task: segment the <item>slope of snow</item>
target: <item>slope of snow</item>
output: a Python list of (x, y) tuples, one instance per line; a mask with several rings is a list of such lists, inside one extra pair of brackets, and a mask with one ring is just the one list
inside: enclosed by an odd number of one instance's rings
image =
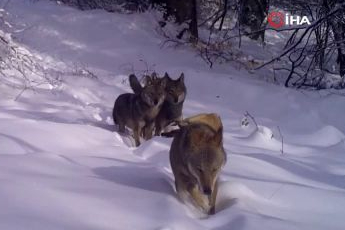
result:
[[(155, 18), (151, 13), (127, 15), (112, 14), (97, 10), (84, 12), (48, 1), (10, 1), (6, 9), (9, 13), (9, 18), (20, 32), (13, 34), (14, 40), (41, 58), (47, 66), (54, 64), (63, 72), (83, 65), (96, 74), (98, 78), (88, 78), (70, 74), (63, 75), (61, 86), (53, 90), (46, 89), (26, 90), (14, 101), (20, 91), (1, 84), (0, 103), (0, 229), (12, 230), (91, 229), (158, 229), (162, 230), (183, 229), (231, 229), (235, 230), (250, 229), (303, 229), (307, 230), (344, 229), (345, 183), (345, 151), (344, 98), (335, 94), (295, 91), (255, 80), (246, 73), (228, 65), (218, 66), (211, 70), (191, 49), (185, 47), (176, 49), (160, 48), (164, 41), (154, 28)], [(184, 71), (188, 93), (184, 109), (184, 117), (204, 112), (215, 112), (221, 115), (224, 126), (224, 145), (229, 158), (220, 178), (221, 182), (215, 215), (207, 218), (179, 201), (175, 194), (168, 154), (171, 139), (158, 137), (144, 143), (138, 148), (133, 147), (131, 136), (119, 136), (110, 117), (114, 101), (119, 94), (130, 91), (127, 81), (128, 74), (134, 71), (140, 75), (148, 69), (162, 74), (167, 70), (174, 78)], [(248, 126), (240, 125), (246, 111), (255, 117), (258, 128), (250, 118)]]

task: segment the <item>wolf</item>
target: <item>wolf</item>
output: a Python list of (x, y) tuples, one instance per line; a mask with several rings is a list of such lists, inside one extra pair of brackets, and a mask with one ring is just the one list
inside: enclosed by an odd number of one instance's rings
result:
[[(175, 80), (171, 78), (166, 72), (163, 78), (166, 82), (166, 95), (165, 100), (155, 120), (155, 135), (160, 136), (163, 129), (170, 124), (176, 122), (176, 123), (182, 120), (182, 114), (183, 104), (185, 100), (187, 92), (186, 87), (184, 83), (184, 73), (181, 73), (180, 77)], [(130, 86), (135, 94), (140, 93), (142, 87), (138, 79), (130, 79)], [(150, 76), (157, 78), (157, 74), (154, 73)]]
[(218, 176), (227, 159), (225, 151), (223, 147), (223, 128), (221, 120), (217, 114), (212, 113), (210, 114), (202, 114), (183, 120), (180, 124), (180, 129), (174, 135), (170, 150), (170, 163), (175, 179), (176, 192), (183, 201), (186, 195), (190, 198), (194, 204), (204, 212), (208, 214), (215, 214), (215, 205), (218, 188)]
[(182, 73), (178, 79), (174, 80), (166, 73), (165, 73), (164, 77), (162, 77), (166, 79), (166, 97), (161, 109), (157, 116), (155, 120), (155, 135), (157, 136), (161, 135), (162, 130), (171, 123), (181, 121), (182, 119), (182, 111), (184, 102), (186, 97), (187, 91), (186, 87), (184, 83), (184, 73)]
[[(137, 93), (128, 93), (122, 94), (116, 99), (113, 110), (113, 115), (114, 123), (119, 126), (119, 132), (125, 133), (126, 126), (133, 130), (133, 134), (135, 141), (135, 145), (138, 146), (140, 145), (140, 136), (143, 136), (145, 140), (151, 139), (154, 126), (154, 121), (165, 99), (166, 92), (165, 94), (166, 81), (165, 79), (155, 78), (146, 75), (146, 84), (143, 88), (142, 86)], [(130, 84), (137, 81), (137, 77), (132, 73), (129, 77)]]

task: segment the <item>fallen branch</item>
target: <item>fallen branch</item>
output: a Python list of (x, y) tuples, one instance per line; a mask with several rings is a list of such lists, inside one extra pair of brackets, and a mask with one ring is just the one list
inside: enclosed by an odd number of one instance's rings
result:
[(277, 126), (281, 139), (281, 154), (284, 154), (284, 139), (279, 126)]
[(258, 126), (258, 125), (254, 117), (247, 111), (246, 112), (244, 115), (247, 119), (248, 117), (252, 120), (255, 125), (255, 131), (253, 132), (255, 132), (259, 129)]

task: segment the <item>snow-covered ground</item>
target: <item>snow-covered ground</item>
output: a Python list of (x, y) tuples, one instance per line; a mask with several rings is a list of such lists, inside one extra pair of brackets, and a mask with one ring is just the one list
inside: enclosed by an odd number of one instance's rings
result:
[[(210, 69), (190, 48), (160, 48), (164, 39), (157, 33), (153, 24), (156, 18), (151, 13), (122, 15), (100, 11), (81, 11), (47, 1), (12, 0), (7, 6), (7, 18), (19, 30), (13, 33), (13, 39), (41, 59), (43, 64), (57, 66), (62, 71), (81, 65), (96, 74), (98, 78), (90, 78), (72, 74), (63, 76), (58, 87), (42, 87), (35, 90), (26, 90), (15, 100), (20, 91), (4, 84), (0, 86), (0, 230), (71, 230), (140, 229), (183, 230), (217, 229), (248, 230), (255, 229), (276, 230), (280, 229), (341, 230), (345, 228), (345, 148), (344, 97), (324, 92), (305, 92), (288, 89), (261, 81), (244, 71), (240, 71), (228, 64)], [(221, 115), (224, 126), (224, 144), (229, 159), (221, 175), (221, 183), (215, 215), (204, 218), (178, 200), (174, 191), (173, 182), (168, 156), (171, 139), (156, 137), (137, 148), (131, 146), (129, 137), (122, 137), (116, 131), (111, 118), (111, 112), (114, 101), (119, 94), (130, 91), (127, 81), (127, 75), (133, 71), (139, 74), (148, 69), (162, 74), (166, 71), (175, 77), (184, 71), (188, 93), (184, 109), (184, 117), (205, 112), (215, 112)], [(250, 117), (248, 126), (242, 126), (241, 122), (247, 110), (254, 117), (258, 125), (258, 131)]]

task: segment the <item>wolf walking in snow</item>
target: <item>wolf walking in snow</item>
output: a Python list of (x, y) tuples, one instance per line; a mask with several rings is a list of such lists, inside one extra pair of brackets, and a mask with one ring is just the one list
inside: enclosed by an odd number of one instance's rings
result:
[[(171, 78), (166, 72), (163, 78), (166, 82), (166, 95), (165, 100), (155, 120), (155, 135), (159, 136), (164, 128), (173, 122), (177, 122), (182, 120), (182, 113), (183, 105), (186, 95), (187, 91), (184, 82), (184, 74), (182, 73), (179, 78), (175, 80)], [(142, 87), (139, 82), (137, 78), (130, 79), (130, 85), (132, 89), (135, 94), (139, 94)], [(151, 77), (158, 77), (154, 72)]]
[[(140, 146), (140, 136), (143, 136), (146, 140), (151, 138), (153, 130), (155, 118), (160, 110), (165, 98), (165, 91), (166, 81), (167, 80), (148, 76), (146, 78), (146, 84), (144, 87), (140, 87), (136, 93), (129, 93), (121, 94), (116, 100), (114, 106), (113, 113), (113, 117), (115, 124), (119, 125), (119, 132), (124, 133), (126, 126), (133, 130), (133, 134), (135, 141), (136, 146)], [(135, 75), (131, 74), (129, 77), (130, 84), (136, 84), (137, 79)]]
[(217, 114), (201, 114), (184, 120), (180, 124), (180, 129), (174, 133), (174, 138), (170, 150), (170, 161), (175, 180), (176, 191), (181, 199), (184, 200), (186, 196), (190, 198), (194, 204), (204, 212), (208, 214), (215, 214), (215, 205), (218, 188), (218, 176), (222, 168), (226, 162), (226, 154), (223, 147), (223, 139), (222, 135), (223, 130), (221, 120)]
[(166, 86), (166, 97), (161, 109), (157, 116), (155, 120), (155, 135), (159, 136), (164, 128), (173, 122), (177, 122), (182, 120), (182, 113), (183, 105), (186, 95), (187, 91), (184, 82), (184, 74), (182, 73), (179, 78), (175, 80), (171, 79), (169, 75), (166, 72), (164, 77), (167, 83)]

